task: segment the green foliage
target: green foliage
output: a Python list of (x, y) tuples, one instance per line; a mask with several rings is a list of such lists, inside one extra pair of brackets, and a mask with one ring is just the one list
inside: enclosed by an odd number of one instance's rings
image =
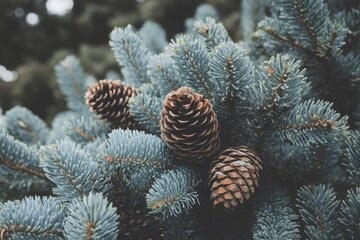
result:
[[(151, 210), (152, 213), (158, 213), (164, 218), (166, 218), (179, 215), (184, 212), (188, 212), (194, 205), (199, 204), (198, 194), (196, 193), (195, 188), (198, 182), (196, 175), (191, 169), (183, 168), (177, 168), (179, 169), (174, 169), (162, 174), (158, 179), (156, 179), (146, 196), (147, 207)], [(169, 183), (173, 183), (170, 186)]]
[(305, 146), (309, 146), (312, 144), (324, 144), (328, 142), (334, 141), (347, 130), (347, 117), (341, 117), (341, 115), (332, 109), (331, 110), (332, 104), (328, 102), (309, 100), (294, 107), (283, 120), (280, 126), (280, 133), (283, 140), (290, 140), (293, 144)]
[(41, 145), (45, 144), (49, 133), (49, 130), (45, 123), (37, 116), (35, 115), (27, 109), (22, 107), (17, 106), (6, 112), (7, 129), (11, 135), (25, 143), (29, 145), (34, 145), (32, 144)]
[[(248, 107), (253, 85), (254, 85), (254, 67), (243, 49), (239, 45), (232, 42), (224, 42), (216, 47), (210, 56), (209, 69), (210, 80), (214, 85), (213, 97), (214, 105), (220, 120), (224, 126), (228, 126), (230, 128), (223, 132), (230, 133), (230, 139), (238, 138), (239, 128), (244, 122), (244, 118), (240, 118), (232, 113), (237, 112), (244, 112), (246, 106)], [(249, 126), (245, 126), (246, 129)]]
[(360, 132), (358, 131), (354, 131), (347, 142), (346, 157), (346, 161), (347, 160), (345, 164), (347, 172), (349, 173), (349, 178), (358, 186), (360, 183)]
[(200, 20), (205, 21), (207, 17), (210, 17), (216, 19), (216, 20), (219, 19), (219, 14), (218, 12), (212, 5), (208, 4), (202, 4), (198, 6), (194, 14), (194, 17), (186, 19), (185, 24), (186, 31), (184, 32), (187, 34), (193, 34), (195, 35), (194, 27), (194, 23), (198, 20)]
[(273, 57), (268, 61), (263, 62), (258, 73), (263, 91), (260, 101), (261, 103), (260, 107), (266, 111), (283, 112), (299, 104), (306, 93), (307, 86), (305, 74), (305, 70), (300, 68), (300, 61), (295, 61), (294, 59), (290, 59), (287, 55), (278, 55)]
[(282, 191), (277, 191), (266, 198), (265, 202), (255, 211), (255, 215), (256, 221), (253, 227), (253, 234), (254, 240), (275, 240), (300, 239), (299, 231), (298, 216), (295, 211), (286, 192)]
[(241, 27), (243, 38), (246, 41), (250, 41), (251, 37), (251, 36), (256, 29), (256, 24), (260, 21), (265, 17), (265, 7), (271, 4), (269, 4), (270, 0), (245, 0), (241, 1), (241, 8), (242, 12), (241, 17)]
[(184, 82), (187, 86), (192, 87), (194, 91), (202, 93), (205, 96), (210, 99), (212, 98), (212, 92), (214, 88), (214, 83), (210, 80), (208, 70), (209, 72), (209, 55), (203, 42), (188, 35), (183, 35), (170, 45), (172, 49), (172, 53), (171, 57), (174, 59), (177, 72), (178, 72), (179, 76)]
[(65, 96), (67, 101), (67, 105), (70, 110), (82, 112), (87, 113), (89, 111), (84, 101), (84, 96), (86, 92), (89, 85), (96, 81), (91, 77), (86, 75), (81, 67), (78, 59), (73, 56), (69, 56), (60, 63), (61, 64), (56, 65), (55, 70), (57, 81), (62, 92)]
[(40, 152), (41, 158), (40, 164), (49, 180), (51, 180), (56, 186), (53, 190), (53, 194), (60, 196), (63, 201), (69, 202), (77, 197), (81, 197), (88, 194), (91, 190), (98, 191), (103, 191), (107, 190), (107, 176), (100, 167), (98, 162), (93, 159), (91, 155), (85, 152), (74, 143), (65, 141), (60, 141), (53, 145), (49, 145), (41, 148)]
[(205, 37), (205, 42), (208, 50), (210, 51), (215, 47), (221, 43), (230, 41), (231, 43), (231, 39), (228, 33), (222, 23), (217, 23), (215, 19), (213, 18), (207, 17), (205, 21), (203, 21), (200, 19), (194, 23), (194, 29), (200, 34)]
[(360, 213), (360, 189), (358, 186), (357, 188), (349, 191), (348, 192), (346, 199), (342, 202), (341, 207), (341, 216), (340, 221), (343, 225), (344, 230), (345, 228), (345, 233), (344, 237), (347, 239), (359, 239), (360, 237), (359, 225)]
[(99, 157), (103, 163), (105, 167), (109, 167), (111, 169), (121, 169), (125, 172), (125, 176), (131, 179), (137, 187), (135, 188), (144, 188), (148, 187), (156, 175), (162, 171), (172, 168), (173, 164), (173, 161), (169, 151), (161, 139), (153, 135), (138, 131), (117, 129), (111, 132), (108, 137), (100, 146), (98, 150)]
[(130, 111), (133, 116), (134, 116), (135, 120), (141, 124), (147, 132), (151, 133), (155, 135), (160, 135), (160, 128), (159, 124), (160, 118), (160, 114), (163, 106), (163, 102), (160, 98), (146, 94), (139, 94), (131, 99), (129, 103)]
[(289, 37), (293, 39), (298, 39), (302, 48), (307, 49), (315, 53), (319, 56), (323, 56), (326, 55), (328, 49), (331, 45), (331, 24), (329, 15), (329, 11), (326, 4), (321, 1), (301, 0), (297, 0), (293, 1), (289, 0), (279, 0), (274, 2), (275, 6), (279, 7), (280, 11), (279, 19), (286, 22), (291, 27), (289, 30)]
[(20, 172), (26, 176), (35, 176), (39, 178), (46, 179), (46, 177), (42, 169), (38, 165), (39, 158), (36, 149), (29, 147), (25, 144), (17, 140), (12, 136), (5, 132), (0, 129), (0, 156), (1, 168), (2, 168), (11, 175), (11, 172), (14, 171)]
[(84, 145), (88, 143), (94, 142), (98, 140), (102, 140), (106, 138), (106, 136), (111, 130), (110, 126), (105, 122), (95, 118), (82, 116), (80, 118), (76, 116), (72, 116), (60, 126), (64, 132), (67, 137), (78, 144)]
[(338, 215), (339, 202), (336, 198), (335, 192), (331, 187), (324, 185), (317, 186), (308, 186), (300, 188), (298, 192), (297, 205), (299, 208), (299, 212), (305, 224), (305, 234), (307, 235), (307, 239), (343, 239), (343, 238), (339, 222), (338, 223), (339, 213)]
[(134, 32), (133, 27), (129, 25), (124, 28), (116, 28), (111, 32), (110, 37), (110, 45), (114, 53), (116, 59), (119, 64), (122, 68), (121, 70), (125, 81), (129, 84), (139, 86), (140, 84), (149, 82), (148, 78), (146, 74), (147, 70), (147, 64), (149, 60), (150, 54), (148, 49), (138, 35)]
[(159, 24), (152, 21), (148, 20), (142, 26), (139, 30), (139, 35), (144, 42), (146, 46), (150, 49), (155, 53), (161, 53), (168, 44), (167, 40), (166, 39), (166, 33), (165, 31)]
[(175, 71), (174, 61), (168, 54), (164, 53), (157, 55), (153, 55), (150, 59), (148, 65), (148, 73), (151, 83), (159, 88), (160, 94), (164, 97), (170, 92), (176, 90), (182, 86), (182, 81), (178, 78), (176, 69)]
[(58, 240), (63, 239), (63, 222), (65, 215), (64, 207), (58, 198), (51, 197), (28, 197), (20, 201), (18, 200), (11, 202), (0, 204), (0, 227), (1, 237), (7, 239), (25, 239), (48, 240)]
[[(60, 212), (65, 216), (59, 237), (70, 239), (114, 239), (118, 236), (126, 236), (130, 239), (148, 236), (148, 229), (152, 229), (157, 237), (164, 236), (169, 239), (207, 239), (218, 236), (228, 239), (340, 239), (357, 236), (356, 219), (358, 215), (358, 189), (351, 190), (342, 204), (336, 198), (337, 193), (359, 185), (359, 131), (348, 130), (357, 126), (359, 113), (359, 62), (357, 46), (352, 40), (357, 38), (357, 12), (341, 12), (333, 16), (324, 1), (296, 0), (279, 0), (271, 2), (263, 1), (258, 7), (244, 0), (243, 5), (255, 11), (254, 20), (265, 13), (269, 17), (260, 22), (257, 32), (253, 35), (247, 30), (245, 43), (234, 43), (223, 25), (217, 21), (217, 12), (210, 5), (202, 5), (186, 23), (188, 34), (178, 36), (168, 47), (163, 29), (152, 22), (145, 23), (138, 33), (131, 25), (114, 29), (110, 36), (110, 45), (121, 68), (123, 81), (137, 88), (137, 95), (129, 100), (130, 113), (140, 126), (137, 130), (115, 129), (110, 132), (108, 125), (91, 114), (84, 104), (84, 93), (92, 79), (83, 72), (77, 59), (70, 55), (56, 67), (57, 77), (70, 111), (59, 114), (54, 120), (50, 128), (24, 108), (17, 108), (6, 113), (9, 127), (0, 131), (0, 190), (12, 185), (18, 190), (24, 181), (45, 186), (50, 182), (54, 183), (53, 194), (67, 204), (67, 211), (54, 209), (37, 213), (36, 217), (42, 220)], [(219, 120), (221, 148), (246, 146), (254, 150), (264, 164), (255, 196), (232, 212), (211, 208), (207, 181), (212, 160), (216, 158), (216, 154), (197, 166), (178, 161), (160, 137), (159, 121), (165, 95), (181, 86), (189, 87), (209, 100)], [(241, 176), (247, 184), (254, 179), (252, 173), (243, 172)], [(5, 203), (0, 206), (0, 216), (6, 204), (20, 206), (26, 200)], [(36, 141), (22, 124), (31, 127), (40, 140)], [(39, 229), (57, 225), (50, 221), (39, 223)], [(238, 178), (229, 165), (221, 171), (228, 171), (232, 178)], [(0, 226), (0, 233), (13, 234), (8, 228)], [(230, 200), (237, 197), (235, 192), (223, 196)], [(349, 118), (340, 114), (339, 110), (350, 113)], [(243, 18), (250, 21), (249, 13)], [(297, 189), (297, 201), (293, 197)], [(230, 179), (220, 183), (226, 185)], [(349, 93), (342, 98), (341, 93)]]
[(90, 192), (88, 196), (85, 196), (81, 199), (76, 199), (67, 207), (67, 215), (65, 219), (64, 230), (66, 239), (78, 239), (109, 240), (116, 239), (118, 234), (117, 223), (118, 216), (115, 209), (102, 194)]

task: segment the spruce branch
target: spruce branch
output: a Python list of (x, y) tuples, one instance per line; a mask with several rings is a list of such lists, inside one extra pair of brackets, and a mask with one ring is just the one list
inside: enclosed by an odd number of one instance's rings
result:
[[(257, 220), (253, 227), (253, 234), (254, 240), (281, 240), (296, 239), (300, 239), (299, 231), (299, 227), (297, 221), (299, 217), (297, 215), (294, 209), (288, 206), (284, 206), (278, 205), (274, 203), (265, 204), (257, 211), (256, 216)], [(288, 205), (290, 205), (289, 199), (287, 199)]]
[(310, 53), (308, 49), (300, 42), (294, 40), (288, 33), (291, 27), (287, 22), (280, 21), (279, 19), (271, 18), (266, 17), (265, 19), (261, 21), (258, 25), (258, 30), (254, 34), (255, 39), (259, 39), (268, 51), (270, 55), (275, 54), (280, 51), (290, 47), (296, 50), (299, 50)]
[(298, 191), (297, 204), (301, 217), (305, 224), (305, 233), (309, 239), (327, 239), (332, 240), (343, 239), (343, 238), (339, 222), (338, 221), (338, 214), (339, 202), (336, 198), (334, 190), (330, 187), (326, 185), (319, 185), (317, 186), (309, 186), (303, 187)]
[(346, 23), (344, 19), (336, 19), (333, 24), (332, 26), (331, 33), (331, 37), (328, 48), (328, 51), (331, 50), (331, 56), (336, 57), (337, 57), (343, 53), (343, 47), (346, 43), (346, 37), (347, 37), (349, 33), (349, 29), (346, 25)]
[(90, 142), (93, 142), (99, 139), (105, 139), (107, 133), (109, 133), (111, 129), (109, 125), (102, 121), (93, 117), (84, 117), (86, 116), (76, 117), (74, 116), (69, 119), (63, 124), (61, 128), (65, 133), (68, 138), (80, 145), (84, 145)]
[(15, 139), (10, 135), (6, 132), (0, 131), (0, 163), (13, 170), (22, 172), (30, 176), (35, 176), (39, 178), (48, 180), (46, 176), (42, 170), (38, 165), (38, 157), (37, 152), (34, 148), (30, 148), (23, 143)]
[(209, 73), (211, 81), (215, 86), (213, 94), (216, 106), (220, 108), (221, 115), (226, 115), (227, 112), (232, 113), (243, 104), (248, 99), (249, 89), (253, 83), (254, 79), (254, 66), (245, 52), (239, 45), (231, 42), (225, 42), (227, 43), (222, 43), (214, 49), (214, 51), (211, 55), (209, 66)]
[(88, 86), (95, 82), (94, 78), (86, 75), (83, 70), (78, 59), (73, 56), (68, 56), (55, 67), (55, 71), (58, 84), (67, 101), (67, 105), (70, 110), (77, 111), (85, 113), (89, 113), (88, 109), (85, 104), (84, 97), (87, 90)]
[(10, 134), (20, 141), (30, 145), (35, 144), (40, 145), (45, 144), (50, 130), (46, 125), (44, 121), (27, 109), (23, 107), (17, 106), (7, 111), (5, 115), (7, 120), (7, 128)]
[(63, 239), (63, 221), (65, 216), (64, 207), (58, 199), (53, 197), (28, 197), (20, 201), (17, 200), (4, 203), (0, 203), (0, 234), (1, 239), (23, 239), (56, 240)]
[(99, 153), (107, 163), (123, 164), (129, 167), (136, 165), (146, 167), (152, 167), (166, 169), (172, 165), (170, 155), (161, 139), (153, 135), (138, 131), (117, 129), (110, 133), (107, 140), (99, 147)]
[(104, 196), (99, 193), (90, 192), (88, 196), (85, 196), (81, 199), (76, 198), (68, 207), (64, 225), (64, 231), (66, 239), (75, 239), (98, 240), (112, 240), (117, 238), (118, 232), (118, 216), (116, 213), (116, 208), (113, 207)]
[(164, 29), (157, 23), (150, 20), (147, 20), (142, 26), (139, 30), (139, 35), (146, 46), (150, 49), (155, 53), (161, 53), (168, 44), (167, 40), (166, 39), (166, 33)]
[(150, 211), (155, 214), (160, 214), (164, 219), (173, 216), (177, 216), (184, 212), (187, 213), (194, 205), (199, 204), (198, 194), (196, 193), (195, 188), (198, 182), (197, 178), (194, 172), (187, 168), (177, 168), (164, 173), (157, 179), (155, 181), (146, 196), (146, 200), (148, 208), (152, 210)]
[(56, 186), (53, 190), (54, 194), (60, 196), (63, 201), (69, 202), (77, 197), (81, 197), (87, 194), (91, 191), (106, 191), (108, 187), (107, 180), (107, 175), (102, 170), (97, 162), (87, 153), (74, 143), (66, 141), (58, 141), (56, 144), (45, 146), (40, 149), (41, 161), (40, 163), (44, 170), (47, 176)]
[(284, 141), (290, 140), (293, 144), (305, 146), (310, 146), (313, 144), (324, 144), (328, 142), (333, 142), (346, 132), (348, 128), (346, 116), (342, 117), (336, 111), (332, 109), (332, 103), (319, 100), (318, 101), (308, 100), (296, 106), (288, 112), (287, 116), (285, 116), (279, 126), (278, 132)]
[(344, 237), (347, 239), (359, 239), (360, 237), (360, 227), (359, 229), (360, 223), (360, 188), (358, 187), (356, 188), (348, 191), (348, 193), (345, 200), (342, 202), (341, 207), (341, 216), (340, 221), (342, 224), (345, 231)]
[(344, 21), (345, 23), (345, 25), (348, 29), (350, 31), (349, 34), (351, 38), (358, 36), (360, 33), (360, 8), (354, 8), (349, 11), (341, 11), (337, 13), (336, 12), (335, 19), (338, 21)]
[(292, 26), (289, 32), (294, 39), (298, 39), (302, 43), (306, 49), (313, 51), (317, 56), (323, 57), (326, 55), (330, 40), (331, 23), (329, 15), (329, 11), (326, 4), (322, 1), (300, 0), (278, 0), (273, 3), (280, 8), (280, 13), (279, 20), (286, 21)]
[(160, 118), (160, 114), (163, 106), (163, 102), (160, 98), (151, 96), (147, 94), (138, 94), (138, 95), (130, 99), (129, 103), (130, 113), (139, 124), (148, 132), (156, 135), (160, 135), (160, 128), (159, 124)]
[(149, 82), (147, 74), (147, 65), (150, 55), (150, 53), (148, 49), (137, 33), (135, 33), (131, 25), (129, 25), (123, 28), (116, 28), (111, 32), (110, 36), (110, 40), (109, 44), (113, 51), (116, 59), (120, 66), (122, 66), (122, 71), (124, 78), (125, 82), (131, 85), (139, 86), (143, 83)]
[(232, 42), (232, 41), (228, 33), (222, 23), (217, 23), (215, 19), (208, 16), (204, 22), (200, 19), (194, 23), (194, 30), (204, 37), (205, 37), (205, 40), (206, 46), (209, 52), (213, 50), (213, 49), (221, 43), (226, 42)]
[(353, 132), (352, 132), (349, 138), (346, 143), (347, 143), (346, 153), (346, 161), (345, 166), (347, 171), (349, 175), (350, 180), (357, 185), (359, 185), (360, 183), (360, 131), (355, 131)]
[(200, 223), (198, 217), (198, 215), (191, 212), (188, 213), (184, 212), (182, 214), (175, 216), (170, 217), (165, 219), (161, 219), (161, 225), (163, 226), (164, 238), (167, 239), (171, 239), (184, 240), (191, 239), (202, 240), (205, 238), (202, 238), (199, 230), (200, 228)]
[(185, 25), (186, 31), (184, 32), (188, 35), (196, 35), (196, 33), (193, 28), (195, 21), (200, 20), (205, 21), (207, 17), (210, 17), (216, 19), (214, 20), (219, 20), (219, 14), (217, 10), (210, 4), (205, 3), (200, 5), (196, 8), (196, 10), (194, 16), (194, 17), (186, 19), (185, 21)]
[(243, 39), (248, 42), (250, 41), (253, 33), (256, 29), (256, 25), (264, 18), (265, 14), (265, 9), (266, 5), (270, 5), (271, 4), (267, 4), (267, 1), (259, 0), (244, 0), (242, 1), (241, 2), (241, 21), (240, 21), (242, 33), (243, 35)]
[(177, 75), (177, 70), (176, 72), (174, 61), (169, 55), (170, 54), (162, 53), (161, 54), (152, 56), (149, 61), (147, 68), (147, 73), (150, 79), (151, 83), (159, 88), (160, 93), (162, 97), (166, 96), (170, 92), (176, 90), (181, 87), (183, 83), (180, 80)]
[(146, 134), (141, 131), (137, 131), (117, 129), (110, 133), (107, 140), (102, 144), (100, 146), (98, 150), (99, 158), (102, 159), (104, 165), (108, 167), (110, 172), (114, 168), (124, 171), (126, 175), (131, 176), (135, 174), (143, 181), (137, 185), (145, 186), (149, 186), (149, 183), (159, 174), (163, 171), (173, 167), (173, 160), (169, 152), (164, 143), (160, 138), (150, 134)]
[(213, 98), (212, 97), (212, 92), (214, 88), (214, 83), (210, 79), (208, 71), (209, 71), (209, 55), (203, 42), (190, 36), (184, 34), (171, 44), (172, 53), (171, 57), (174, 59), (176, 68), (180, 78), (184, 79), (187, 86), (192, 88), (196, 91), (204, 95), (209, 99)]
[(297, 183), (302, 183), (307, 182), (317, 168), (317, 161), (314, 161), (313, 149), (309, 147), (299, 146), (295, 146), (288, 143), (284, 143), (280, 139), (280, 145), (278, 140), (276, 140), (272, 137), (266, 138), (264, 146), (264, 155), (267, 156), (268, 160), (266, 163), (273, 167), (277, 174), (282, 177), (288, 182)]
[(295, 61), (294, 59), (290, 59), (288, 55), (278, 55), (273, 57), (268, 61), (263, 62), (258, 73), (262, 87), (262, 99), (264, 106), (259, 107), (266, 112), (277, 110), (279, 112), (287, 110), (290, 108), (299, 104), (304, 94), (303, 89), (306, 88), (307, 83), (305, 82), (306, 78), (304, 75), (306, 70), (300, 70), (300, 61)]

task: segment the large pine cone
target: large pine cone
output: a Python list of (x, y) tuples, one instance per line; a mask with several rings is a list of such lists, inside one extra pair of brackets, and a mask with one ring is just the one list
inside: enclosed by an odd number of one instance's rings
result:
[(179, 159), (191, 163), (198, 163), (210, 159), (218, 149), (220, 144), (219, 135), (219, 130), (218, 121), (215, 113), (209, 100), (205, 99), (203, 95), (192, 92), (191, 88), (183, 87), (176, 91), (170, 92), (165, 99), (160, 122), (162, 139), (166, 142), (167, 146), (174, 151)]
[(227, 209), (232, 209), (243, 203), (253, 195), (258, 184), (259, 176), (259, 172), (262, 170), (261, 161), (256, 154), (247, 147), (240, 146), (234, 148), (230, 147), (223, 151), (217, 159), (213, 161), (210, 176), (209, 184), (211, 188), (211, 197), (214, 206), (222, 206)]
[(90, 110), (93, 111), (103, 119), (109, 122), (113, 128), (119, 128), (119, 127), (124, 129), (128, 128), (132, 129), (136, 128), (138, 124), (131, 115), (129, 110), (128, 103), (130, 98), (136, 95), (136, 91), (133, 87), (126, 85), (120, 81), (112, 80), (100, 80), (99, 82), (89, 87), (85, 95), (86, 103), (90, 106)]

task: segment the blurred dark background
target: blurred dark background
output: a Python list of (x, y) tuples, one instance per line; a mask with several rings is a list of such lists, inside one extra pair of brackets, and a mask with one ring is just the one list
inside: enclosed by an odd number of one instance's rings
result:
[(197, 6), (203, 3), (209, 3), (216, 7), (219, 12), (223, 22), (235, 39), (238, 35), (240, 1), (236, 0), (104, 0), (100, 1), (96, 0), (0, 0), (0, 107), (5, 111), (16, 105), (21, 105), (26, 107), (42, 118), (48, 121), (58, 112), (65, 109), (65, 105), (56, 83), (53, 69), (55, 65), (67, 55), (74, 54), (79, 57), (86, 72), (101, 80), (109, 70), (119, 71), (119, 68), (108, 45), (109, 35), (114, 26), (123, 26), (130, 23), (139, 29), (146, 19), (156, 21), (166, 29), (168, 39), (172, 38), (175, 34), (183, 31), (185, 19), (193, 16)]

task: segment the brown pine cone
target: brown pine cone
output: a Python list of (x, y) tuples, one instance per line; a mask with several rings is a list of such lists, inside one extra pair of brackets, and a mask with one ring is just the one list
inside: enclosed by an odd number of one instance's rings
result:
[(240, 146), (235, 148), (231, 147), (223, 151), (217, 159), (213, 161), (210, 176), (209, 184), (211, 188), (211, 197), (214, 206), (222, 206), (227, 209), (233, 209), (247, 200), (251, 198), (255, 191), (255, 189), (258, 185), (259, 173), (262, 170), (261, 161), (256, 154), (247, 147)]
[(219, 128), (216, 115), (209, 100), (205, 99), (203, 95), (192, 92), (191, 88), (182, 87), (176, 91), (173, 91), (168, 94), (165, 99), (160, 121), (161, 131), (161, 135), (167, 146), (175, 152), (179, 160), (186, 161), (190, 163), (198, 163), (210, 159), (218, 149), (220, 144), (219, 135)]
[(109, 122), (113, 128), (119, 128), (119, 127), (124, 129), (128, 128), (132, 129), (136, 128), (138, 124), (131, 115), (129, 110), (128, 103), (130, 98), (136, 95), (136, 89), (121, 82), (122, 81), (110, 80), (100, 80), (99, 82), (89, 87), (85, 95), (86, 103), (90, 106), (90, 110), (93, 111), (103, 119)]

